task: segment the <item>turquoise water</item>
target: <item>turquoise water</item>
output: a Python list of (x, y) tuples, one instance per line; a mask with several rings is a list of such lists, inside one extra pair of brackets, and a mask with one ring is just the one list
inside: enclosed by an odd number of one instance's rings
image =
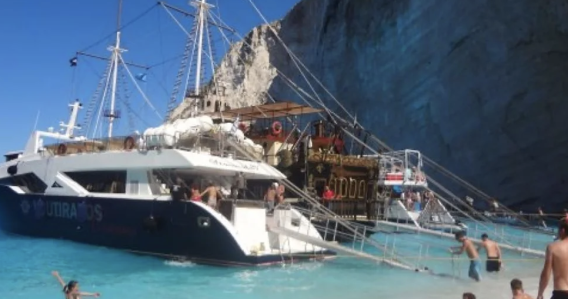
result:
[[(436, 272), (461, 278), (439, 277), (390, 268), (366, 261), (341, 256), (332, 261), (260, 268), (222, 268), (165, 261), (151, 257), (139, 256), (115, 250), (63, 241), (9, 236), (0, 232), (0, 298), (63, 298), (59, 285), (49, 272), (57, 269), (65, 280), (75, 279), (79, 281), (83, 291), (98, 291), (105, 298), (228, 298), (289, 298), (293, 296), (297, 298), (406, 298), (414, 296), (418, 298), (460, 298), (463, 292), (472, 291), (480, 298), (511, 298), (507, 282), (517, 276), (525, 281), (525, 289), (535, 291), (538, 283), (537, 279), (543, 260), (505, 251), (505, 269), (501, 274), (489, 275), (483, 271), (483, 282), (476, 283), (467, 279), (467, 262), (464, 258), (453, 260), (447, 251), (447, 247), (459, 245), (455, 241), (422, 235), (374, 235), (377, 241), (393, 243), (397, 252), (432, 269)], [(516, 230), (510, 229), (509, 234), (514, 235)], [(419, 254), (420, 247), (424, 251)]]

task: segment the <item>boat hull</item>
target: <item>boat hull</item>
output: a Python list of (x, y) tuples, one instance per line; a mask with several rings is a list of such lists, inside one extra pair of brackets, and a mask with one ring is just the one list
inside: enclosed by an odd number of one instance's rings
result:
[(194, 203), (190, 202), (121, 198), (82, 197), (16, 193), (9, 187), (0, 185), (0, 229), (8, 233), (31, 237), (63, 239), (88, 244), (113, 248), (141, 254), (158, 256), (169, 259), (180, 259), (205, 264), (228, 266), (247, 266), (276, 264), (299, 260), (321, 259), (331, 256), (331, 252), (291, 254), (251, 255), (244, 252), (235, 237), (219, 219), (208, 210)]

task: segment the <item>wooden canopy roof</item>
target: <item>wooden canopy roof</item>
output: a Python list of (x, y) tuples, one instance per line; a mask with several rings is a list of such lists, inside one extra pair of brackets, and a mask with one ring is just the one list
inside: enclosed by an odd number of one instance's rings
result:
[(241, 119), (262, 119), (283, 117), (315, 113), (323, 111), (323, 110), (310, 107), (306, 105), (302, 105), (292, 102), (277, 102), (268, 104), (238, 108), (224, 111), (221, 113), (225, 116), (230, 117), (235, 117), (240, 116)]

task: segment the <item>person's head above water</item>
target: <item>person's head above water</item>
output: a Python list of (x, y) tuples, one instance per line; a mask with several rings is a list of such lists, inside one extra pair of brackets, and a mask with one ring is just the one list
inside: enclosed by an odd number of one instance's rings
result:
[(512, 279), (510, 283), (511, 289), (514, 295), (515, 294), (522, 293), (524, 292), (523, 288), (522, 281), (516, 278), (514, 279)]
[(473, 293), (465, 292), (467, 293), (463, 293), (462, 298), (463, 299), (476, 299), (476, 297)]
[(568, 231), (568, 219), (566, 216), (559, 221), (558, 233), (558, 237), (560, 240), (564, 240), (566, 238)]
[(78, 290), (79, 285), (77, 281), (72, 280), (70, 281), (69, 281), (67, 285), (63, 288), (63, 292), (66, 294), (69, 294)]
[(464, 241), (466, 236), (464, 232), (462, 231), (460, 231), (455, 233), (455, 239), (458, 241), (462, 242)]
[(485, 233), (484, 232), (481, 236), (481, 240), (484, 241), (488, 240), (489, 238), (487, 234)]

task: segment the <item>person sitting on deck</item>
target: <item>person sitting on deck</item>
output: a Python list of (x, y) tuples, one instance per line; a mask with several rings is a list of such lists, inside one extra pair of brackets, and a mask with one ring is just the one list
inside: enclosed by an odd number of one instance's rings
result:
[(513, 299), (533, 299), (533, 297), (525, 293), (523, 288), (522, 281), (518, 279), (514, 278), (516, 279), (511, 280), (510, 284), (512, 293), (513, 295)]
[(63, 291), (65, 295), (65, 299), (80, 299), (81, 296), (86, 296), (99, 297), (101, 293), (91, 293), (81, 292), (79, 289), (79, 284), (77, 281), (73, 280), (69, 281), (70, 282), (66, 284), (57, 271), (52, 271), (52, 275), (57, 279), (63, 289)]
[(469, 273), (469, 277), (479, 282), (481, 280), (479, 255), (472, 241), (468, 239), (463, 231), (455, 233), (455, 239), (463, 245), (459, 247), (451, 247), (450, 252), (457, 255), (462, 254), (465, 250), (470, 260)]

